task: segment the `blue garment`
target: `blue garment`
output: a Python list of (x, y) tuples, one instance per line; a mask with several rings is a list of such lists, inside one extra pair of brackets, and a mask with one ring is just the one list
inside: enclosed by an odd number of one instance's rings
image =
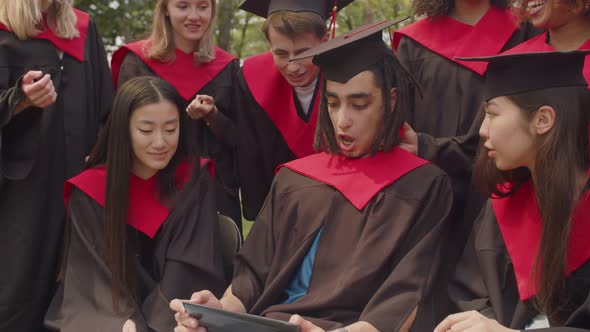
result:
[(311, 247), (301, 263), (300, 267), (293, 277), (289, 285), (284, 291), (288, 298), (282, 304), (290, 304), (307, 294), (311, 278), (316, 253), (323, 228), (319, 230)]

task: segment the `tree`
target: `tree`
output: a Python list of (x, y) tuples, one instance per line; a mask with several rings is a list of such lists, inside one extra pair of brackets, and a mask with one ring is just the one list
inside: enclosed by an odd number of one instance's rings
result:
[[(107, 0), (103, 1), (87, 0), (75, 0), (77, 8), (90, 13), (102, 34), (107, 52), (111, 53), (122, 44), (146, 37), (151, 29), (153, 9), (157, 0)], [(246, 57), (260, 53), (268, 49), (268, 44), (261, 30), (263, 19), (237, 9), (244, 0), (217, 0), (216, 37), (217, 45), (242, 59)], [(338, 34), (368, 23), (410, 15), (409, 0), (357, 0), (338, 13)], [(410, 23), (406, 21), (402, 24)]]

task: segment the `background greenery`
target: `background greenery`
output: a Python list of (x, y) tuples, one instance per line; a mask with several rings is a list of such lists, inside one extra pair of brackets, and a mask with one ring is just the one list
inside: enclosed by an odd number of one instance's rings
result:
[[(76, 7), (90, 13), (97, 24), (102, 35), (108, 52), (114, 51), (119, 45), (145, 37), (151, 26), (151, 17), (155, 0), (74, 0)], [(263, 20), (237, 8), (244, 0), (218, 0), (218, 7), (216, 25), (216, 36), (218, 46), (241, 58), (257, 54), (267, 49), (266, 41), (260, 29)], [(338, 20), (338, 33), (346, 31), (365, 24), (410, 15), (409, 0), (357, 0), (339, 13)]]

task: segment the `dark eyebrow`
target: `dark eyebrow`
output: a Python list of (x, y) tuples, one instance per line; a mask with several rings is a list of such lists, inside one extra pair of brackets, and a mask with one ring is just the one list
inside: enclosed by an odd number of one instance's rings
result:
[(332, 92), (327, 90), (326, 93), (325, 92), (327, 98), (338, 98), (338, 95)]
[[(153, 125), (155, 124), (155, 122), (147, 120), (139, 120), (138, 122), (142, 124), (146, 124)], [(164, 124), (170, 124), (178, 122), (178, 120), (176, 117), (175, 119), (171, 119), (165, 122)]]
[(360, 92), (362, 93), (355, 93), (347, 95), (347, 98), (352, 99), (357, 99), (370, 98), (372, 95), (368, 93)]

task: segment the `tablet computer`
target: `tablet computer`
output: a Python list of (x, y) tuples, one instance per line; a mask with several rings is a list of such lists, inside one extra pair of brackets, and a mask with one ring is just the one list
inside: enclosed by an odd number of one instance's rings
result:
[(238, 331), (243, 332), (300, 332), (299, 326), (282, 321), (277, 320), (254, 315), (231, 312), (217, 309), (205, 306), (188, 303), (184, 303), (184, 307), (189, 315), (199, 320), (199, 326), (207, 328), (208, 332), (234, 332)]

